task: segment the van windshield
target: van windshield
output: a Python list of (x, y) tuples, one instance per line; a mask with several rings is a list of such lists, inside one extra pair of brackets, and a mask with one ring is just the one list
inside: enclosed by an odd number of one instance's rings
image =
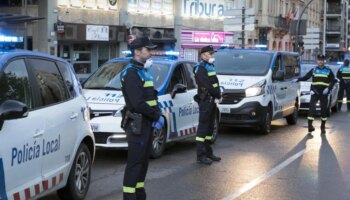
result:
[(265, 75), (268, 71), (270, 65), (271, 59), (273, 54), (266, 53), (262, 52), (256, 52), (234, 51), (218, 51), (215, 56), (215, 64), (216, 70), (218, 74), (229, 75), (236, 75), (251, 76), (249, 75), (258, 76)]

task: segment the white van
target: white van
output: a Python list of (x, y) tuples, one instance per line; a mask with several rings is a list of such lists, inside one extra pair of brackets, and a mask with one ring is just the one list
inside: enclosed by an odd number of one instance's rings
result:
[(219, 111), (219, 125), (224, 126), (257, 127), (262, 133), (267, 134), (271, 131), (271, 121), (276, 119), (285, 118), (287, 119), (288, 124), (296, 124), (298, 117), (298, 111), (300, 103), (300, 91), (298, 83), (293, 83), (292, 80), (298, 77), (300, 69), (298, 54), (291, 52), (243, 49), (220, 49), (216, 54), (216, 61), (215, 65), (223, 95), (222, 102), (218, 105)]

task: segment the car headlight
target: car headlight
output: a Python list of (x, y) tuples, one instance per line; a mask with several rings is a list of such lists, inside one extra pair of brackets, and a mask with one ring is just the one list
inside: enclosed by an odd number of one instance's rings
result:
[(265, 93), (265, 90), (266, 80), (263, 80), (250, 87), (245, 90), (245, 93), (246, 97), (251, 97), (260, 95)]
[(90, 107), (86, 107), (82, 108), (83, 110), (83, 117), (85, 121), (90, 121)]

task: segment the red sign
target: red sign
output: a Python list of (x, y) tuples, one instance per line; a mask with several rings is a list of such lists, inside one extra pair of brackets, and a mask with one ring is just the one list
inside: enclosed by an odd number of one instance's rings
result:
[(193, 32), (193, 42), (198, 43), (224, 43), (225, 41), (225, 33), (223, 32)]

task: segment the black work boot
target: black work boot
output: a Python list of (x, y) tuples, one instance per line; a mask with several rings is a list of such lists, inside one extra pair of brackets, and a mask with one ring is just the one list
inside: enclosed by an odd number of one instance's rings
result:
[(203, 156), (199, 157), (197, 157), (197, 163), (202, 164), (211, 165), (212, 164), (212, 160), (207, 157)]
[(213, 161), (219, 162), (220, 160), (221, 162), (221, 157), (215, 156), (214, 154), (210, 154), (212, 155), (206, 156)]
[(308, 120), (308, 131), (311, 135), (311, 131), (312, 133), (315, 129), (313, 125), (312, 124), (313, 121), (312, 120)]
[(326, 132), (325, 126), (326, 122), (324, 121), (322, 121), (321, 124), (321, 134), (325, 134)]

